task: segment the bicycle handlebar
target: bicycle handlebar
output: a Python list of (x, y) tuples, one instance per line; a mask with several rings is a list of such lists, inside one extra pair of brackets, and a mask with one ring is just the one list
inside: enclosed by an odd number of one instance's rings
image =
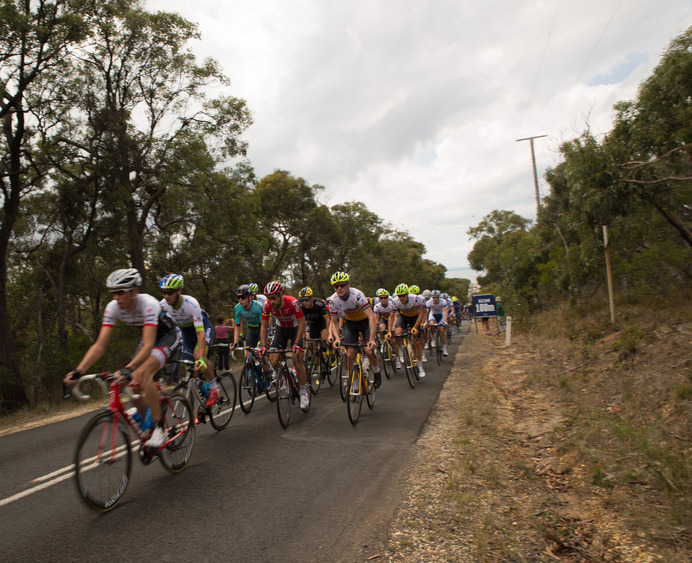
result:
[[(114, 374), (110, 372), (103, 372), (105, 373), (88, 374), (81, 376), (77, 381), (77, 383), (71, 390), (72, 395), (77, 399), (81, 401), (86, 401), (91, 399), (92, 396), (82, 393), (80, 387), (83, 382), (92, 380), (96, 380), (101, 388), (104, 398), (107, 398), (109, 393), (109, 389), (105, 382), (115, 379)], [(139, 395), (132, 392), (128, 385), (124, 386), (125, 391), (131, 399), (138, 399)]]

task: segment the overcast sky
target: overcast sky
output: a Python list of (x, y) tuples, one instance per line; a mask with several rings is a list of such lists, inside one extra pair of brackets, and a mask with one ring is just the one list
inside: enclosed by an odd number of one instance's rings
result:
[(692, 0), (493, 0), (350, 0), (146, 0), (147, 9), (177, 12), (198, 24), (203, 38), (191, 47), (201, 57), (216, 57), (231, 81), (230, 94), (246, 99), (255, 123), (244, 136), (249, 143), (248, 157), (260, 178), (279, 168), (327, 188), (321, 200), (329, 205), (347, 201), (362, 201), (379, 216), (427, 246), (427, 257), (448, 267), (448, 276), (475, 277), (467, 269), (467, 256), (473, 246), (466, 232), (494, 209), (510, 210), (534, 220), (536, 205), (529, 143), (515, 140), (536, 135), (548, 135), (534, 142), (541, 193), (548, 191), (542, 173), (559, 162), (558, 145), (577, 136), (588, 127), (596, 135), (611, 130), (614, 103), (636, 97), (638, 85), (650, 75), (671, 40), (692, 24)]

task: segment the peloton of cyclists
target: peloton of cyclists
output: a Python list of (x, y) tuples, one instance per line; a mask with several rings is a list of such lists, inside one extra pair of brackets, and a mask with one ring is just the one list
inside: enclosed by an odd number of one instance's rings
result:
[(125, 380), (130, 378), (130, 386), (135, 393), (141, 393), (139, 398), (132, 401), (144, 421), (147, 407), (150, 407), (155, 427), (151, 435), (142, 447), (155, 451), (163, 445), (165, 437), (165, 431), (157, 387), (154, 382), (154, 376), (178, 350), (181, 345), (181, 333), (173, 319), (164, 312), (158, 299), (145, 293), (140, 293), (142, 278), (136, 269), (117, 269), (109, 275), (105, 283), (114, 298), (106, 306), (97, 340), (89, 349), (73, 371), (65, 375), (64, 382), (71, 385), (104, 355), (111, 339), (115, 325), (119, 321), (139, 329), (140, 333), (140, 342), (134, 357), (122, 368), (117, 371), (116, 375)]

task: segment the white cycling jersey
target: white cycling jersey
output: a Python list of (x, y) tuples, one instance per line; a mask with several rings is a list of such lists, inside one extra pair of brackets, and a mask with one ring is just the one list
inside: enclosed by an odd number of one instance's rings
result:
[(163, 298), (160, 302), (163, 311), (172, 317), (178, 327), (184, 328), (194, 327), (196, 331), (204, 331), (203, 311), (199, 303), (194, 297), (186, 295), (182, 295), (182, 302), (178, 309), (171, 307)]
[(426, 302), (426, 306), (432, 314), (443, 315), (446, 308), (447, 310), (447, 305), (445, 300), (440, 298), (436, 304), (434, 299), (431, 299)]
[(327, 300), (328, 305), (331, 317), (344, 318), (348, 321), (361, 321), (367, 318), (365, 311), (370, 307), (368, 300), (362, 291), (352, 287), (350, 287), (348, 296), (344, 299), (340, 298), (336, 292), (331, 296)]
[(402, 303), (400, 297), (396, 296), (390, 300), (392, 303), (392, 312), (397, 312), (407, 317), (414, 317), (418, 315), (420, 309), (424, 308), (424, 303), (414, 294), (408, 294), (408, 299), (407, 303)]

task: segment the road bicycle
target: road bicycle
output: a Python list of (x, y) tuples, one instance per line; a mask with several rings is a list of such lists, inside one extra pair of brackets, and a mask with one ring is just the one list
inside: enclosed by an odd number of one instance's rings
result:
[(195, 362), (190, 360), (175, 360), (171, 362), (186, 365), (186, 374), (174, 388), (173, 393), (180, 393), (187, 398), (191, 406), (197, 402), (198, 406), (195, 418), (195, 424), (205, 424), (207, 417), (213, 428), (218, 431), (223, 430), (229, 423), (235, 410), (237, 393), (235, 379), (231, 373), (225, 371), (215, 376), (218, 387), (218, 398), (216, 403), (210, 407), (206, 406), (209, 390), (208, 382), (200, 378), (198, 373), (195, 369)]
[(308, 343), (305, 355), (305, 365), (313, 395), (317, 394), (322, 384), (326, 379), (332, 387), (336, 382), (336, 374), (334, 368), (336, 365), (336, 352), (331, 348), (326, 345), (327, 340), (319, 338), (307, 338), (306, 341)]
[(374, 373), (363, 351), (368, 346), (365, 344), (353, 344), (344, 346), (356, 348), (357, 352), (349, 374), (348, 385), (348, 396), (347, 405), (348, 417), (352, 425), (356, 425), (360, 416), (363, 396), (365, 395), (367, 399), (367, 403), (370, 409), (374, 408), (376, 391)]
[(409, 384), (411, 388), (415, 388), (416, 383), (419, 379), (418, 364), (418, 360), (411, 339), (411, 331), (406, 332), (392, 337), (401, 339), (400, 351), (403, 352), (403, 365), (407, 378)]
[(387, 330), (378, 330), (377, 345), (378, 354), (380, 355), (382, 369), (387, 379), (390, 379), (394, 373), (398, 371), (391, 344), (386, 338), (379, 336), (382, 334), (386, 334)]
[(436, 355), (438, 365), (440, 365), (442, 361), (443, 353), (443, 348), (441, 336), (440, 329), (439, 325), (435, 324), (436, 325), (429, 325), (432, 330), (430, 332), (433, 334), (429, 334), (430, 338), (428, 342), (428, 348), (432, 355), (433, 349)]
[(275, 402), (277, 397), (276, 374), (270, 365), (265, 373), (257, 348), (244, 347), (249, 355), (241, 371), (238, 389), (240, 407), (245, 414), (249, 414), (252, 409), (256, 397), (264, 393), (270, 402)]
[[(279, 365), (276, 376), (277, 394), (277, 411), (280, 424), (284, 429), (288, 427), (290, 420), (291, 406), (296, 400), (300, 401), (300, 390), (295, 371), (295, 369), (289, 369), (287, 363), (286, 354), (292, 350), (271, 348), (266, 352), (269, 354), (280, 354)], [(307, 385), (308, 407), (301, 409), (306, 413), (310, 410), (312, 391), (310, 385)]]
[[(109, 401), (104, 410), (97, 414), (86, 424), (79, 437), (75, 452), (75, 479), (79, 496), (90, 509), (102, 513), (113, 509), (118, 503), (128, 486), (132, 468), (133, 447), (139, 443), (139, 459), (145, 465), (149, 465), (157, 456), (165, 468), (172, 473), (178, 473), (188, 465), (195, 444), (195, 427), (192, 416), (192, 409), (186, 397), (179, 393), (168, 395), (164, 393), (159, 382), (155, 382), (160, 396), (162, 415), (165, 426), (165, 440), (157, 451), (142, 446), (150, 436), (150, 430), (144, 430), (130, 412), (126, 411), (121, 399), (123, 389), (132, 399), (137, 396), (130, 390), (127, 380), (122, 382), (111, 373), (81, 375), (71, 393), (80, 400), (90, 400), (79, 387), (86, 381), (98, 381), (105, 398), (109, 396)], [(128, 428), (134, 433), (138, 441), (131, 440)]]

